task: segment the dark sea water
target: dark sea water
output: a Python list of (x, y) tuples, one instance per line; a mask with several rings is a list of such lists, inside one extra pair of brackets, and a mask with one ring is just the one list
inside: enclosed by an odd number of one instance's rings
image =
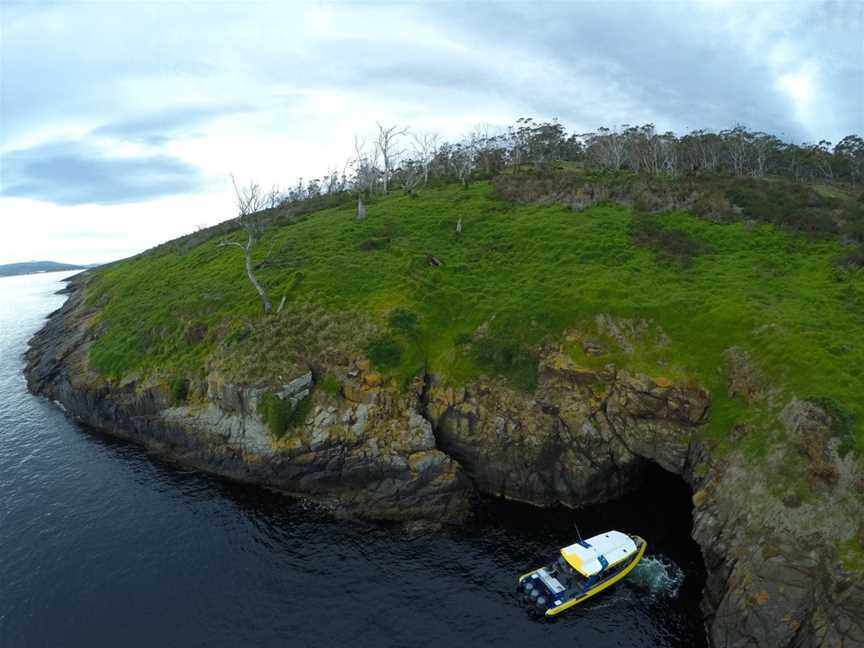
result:
[[(688, 492), (681, 482), (658, 469), (650, 478), (651, 491), (591, 511), (543, 511), (493, 501), (484, 505), (474, 523), (435, 533), (410, 533), (398, 526), (365, 524), (333, 519), (313, 505), (253, 487), (238, 485), (163, 462), (139, 448), (69, 422), (55, 405), (28, 394), (21, 372), (26, 341), (64, 298), (55, 294), (65, 273), (0, 279), (0, 646), (578, 646), (705, 646), (697, 602), (704, 578), (697, 547), (689, 538)], [(515, 591), (515, 576), (543, 563), (574, 538), (574, 520), (584, 536), (613, 527), (642, 534), (649, 542), (649, 555), (623, 583), (550, 622), (533, 620), (521, 605)]]

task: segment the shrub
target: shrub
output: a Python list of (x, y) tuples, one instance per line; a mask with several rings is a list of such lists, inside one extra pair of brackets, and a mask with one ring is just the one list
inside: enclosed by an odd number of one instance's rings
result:
[(484, 336), (474, 345), (474, 355), (478, 364), (495, 373), (503, 374), (518, 388), (524, 391), (532, 391), (537, 385), (537, 360), (531, 352), (517, 341), (510, 339), (499, 340), (489, 336)]
[(843, 228), (843, 235), (850, 240), (858, 243), (864, 245), (864, 209), (860, 208), (848, 216)]
[(767, 181), (759, 179), (728, 178), (723, 180), (726, 195), (733, 204), (740, 207), (745, 217), (762, 222), (766, 222), (789, 229), (818, 236), (827, 236), (837, 233), (837, 225), (831, 213), (833, 203), (803, 184), (783, 180)]
[(409, 338), (415, 337), (418, 332), (419, 324), (417, 316), (411, 311), (405, 308), (400, 307), (392, 310), (388, 318), (388, 323), (391, 330), (394, 333), (403, 335)]
[(339, 381), (333, 376), (329, 374), (325, 376), (320, 385), (322, 390), (332, 395), (338, 395), (340, 391), (341, 386)]
[(270, 391), (266, 391), (260, 397), (258, 403), (258, 413), (274, 437), (279, 438), (283, 436), (287, 430), (292, 416), (292, 409), (290, 401), (281, 398)]
[(472, 343), (472, 335), (466, 332), (462, 332), (457, 334), (454, 338), (454, 344), (458, 346), (462, 346)]
[(286, 426), (286, 430), (296, 428), (300, 426), (304, 423), (312, 408), (312, 397), (307, 397), (298, 403), (289, 413)]
[(821, 397), (808, 399), (813, 403), (828, 413), (832, 420), (832, 434), (839, 439), (838, 452), (843, 458), (856, 448), (855, 423), (855, 419), (851, 412), (838, 402), (830, 398)]
[(657, 220), (653, 217), (636, 215), (630, 227), (631, 239), (635, 245), (649, 248), (655, 251), (661, 259), (687, 266), (692, 264), (694, 257), (705, 252), (706, 248), (705, 244), (688, 233), (682, 230), (666, 228)]
[(390, 242), (390, 238), (386, 236), (370, 237), (359, 244), (359, 249), (363, 251), (382, 250), (389, 246)]
[(371, 361), (377, 368), (382, 369), (392, 368), (399, 365), (401, 358), (401, 348), (399, 344), (393, 336), (388, 334), (376, 337), (367, 344), (366, 351), (368, 356)]
[(531, 391), (536, 387), (538, 360), (528, 341), (529, 335), (519, 326), (517, 321), (505, 317), (495, 321), (484, 334), (474, 339), (471, 352), (477, 365), (489, 372), (505, 375), (516, 388), (526, 391)]
[(172, 404), (177, 405), (184, 403), (188, 397), (189, 388), (190, 384), (188, 379), (180, 377), (174, 377), (169, 384), (169, 391)]
[(851, 269), (857, 269), (864, 268), (864, 244), (856, 249), (842, 256), (838, 261), (839, 266)]
[(250, 337), (252, 332), (250, 328), (244, 325), (231, 331), (225, 338), (225, 345), (229, 346), (240, 343)]

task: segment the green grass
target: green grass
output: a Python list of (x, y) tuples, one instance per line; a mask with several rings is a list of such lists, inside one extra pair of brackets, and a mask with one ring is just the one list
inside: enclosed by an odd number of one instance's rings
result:
[(839, 562), (846, 571), (851, 573), (864, 574), (864, 535), (859, 528), (858, 533), (839, 543), (837, 547), (838, 551)]
[[(101, 307), (100, 333), (91, 350), (91, 364), (105, 376), (203, 376), (208, 361), (249, 380), (282, 374), (316, 356), (364, 354), (389, 375), (402, 381), (426, 367), (453, 384), (463, 384), (484, 373), (506, 375), (517, 388), (529, 390), (535, 386), (536, 345), (591, 322), (597, 313), (654, 321), (672, 340), (667, 346), (650, 346), (612, 358), (627, 367), (707, 387), (713, 394), (710, 435), (719, 442), (737, 421), (762, 416), (726, 394), (722, 352), (733, 344), (747, 350), (765, 374), (789, 395), (827, 399), (845, 413), (859, 451), (864, 443), (864, 272), (840, 269), (835, 260), (845, 252), (838, 242), (784, 231), (767, 224), (716, 224), (679, 211), (653, 216), (649, 229), (639, 227), (630, 208), (602, 204), (578, 213), (562, 206), (518, 204), (495, 198), (491, 183), (481, 182), (464, 189), (454, 184), (421, 191), (417, 197), (395, 196), (369, 204), (367, 220), (357, 221), (350, 206), (323, 210), (292, 224), (268, 230), (256, 249), (256, 262), (274, 250), (257, 274), (275, 302), (287, 295), (286, 312), (263, 320), (257, 298), (244, 276), (240, 252), (208, 241), (181, 252), (165, 249), (99, 270), (87, 298)], [(758, 457), (766, 449), (755, 439), (749, 452)], [(455, 234), (457, 219), (462, 218), (463, 233)], [(643, 234), (635, 246), (634, 232)]]
[(304, 399), (297, 406), (292, 408), (290, 400), (284, 399), (270, 391), (266, 391), (259, 397), (258, 408), (258, 414), (267, 426), (272, 435), (277, 439), (282, 438), (289, 429), (295, 428), (303, 423), (311, 408), (311, 399)]
[(189, 379), (179, 376), (172, 379), (168, 385), (172, 404), (177, 405), (183, 404), (187, 401), (189, 390)]
[(341, 385), (337, 377), (327, 374), (320, 383), (320, 387), (324, 392), (333, 396), (337, 396), (340, 392)]

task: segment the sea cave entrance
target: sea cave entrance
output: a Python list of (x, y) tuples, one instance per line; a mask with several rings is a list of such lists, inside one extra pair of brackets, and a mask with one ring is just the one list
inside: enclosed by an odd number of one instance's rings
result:
[(538, 547), (543, 547), (545, 551), (574, 542), (580, 535), (585, 538), (610, 529), (632, 532), (644, 537), (649, 545), (639, 577), (646, 594), (655, 598), (660, 622), (678, 626), (674, 634), (690, 637), (691, 644), (708, 646), (700, 604), (706, 580), (706, 570), (699, 545), (692, 539), (693, 512), (692, 493), (689, 486), (681, 477), (662, 468), (654, 462), (646, 461), (642, 467), (636, 488), (626, 495), (604, 503), (576, 509), (563, 507), (541, 508), (497, 498), (485, 498), (478, 508), (477, 524), (498, 530), (509, 529), (515, 534), (532, 540), (529, 546), (538, 553), (527, 562), (532, 568), (542, 565), (549, 556), (540, 554)]

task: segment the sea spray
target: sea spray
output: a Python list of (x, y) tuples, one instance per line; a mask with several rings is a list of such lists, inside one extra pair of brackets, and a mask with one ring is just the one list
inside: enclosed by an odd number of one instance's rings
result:
[(669, 558), (661, 555), (644, 557), (634, 569), (629, 582), (648, 590), (652, 595), (676, 598), (684, 578), (683, 570)]

